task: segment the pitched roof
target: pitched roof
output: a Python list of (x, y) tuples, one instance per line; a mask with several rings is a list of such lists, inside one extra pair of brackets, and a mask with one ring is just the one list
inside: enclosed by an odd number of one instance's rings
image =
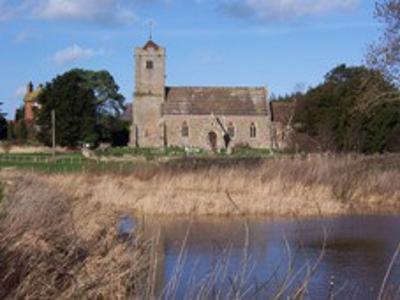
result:
[(132, 117), (133, 109), (132, 103), (129, 103), (125, 105), (125, 109), (121, 116), (121, 120), (126, 121), (132, 121)]
[(171, 115), (208, 115), (212, 114), (219, 115), (268, 115), (268, 110), (266, 98), (267, 94), (266, 89), (262, 87), (256, 88), (248, 88), (236, 87), (232, 88), (220, 87), (168, 87), (166, 90), (166, 101), (164, 107), (164, 114)]
[(295, 102), (291, 101), (272, 101), (271, 104), (272, 118), (274, 122), (288, 123), (290, 119), (294, 113), (295, 107)]
[(156, 50), (157, 50), (161, 47), (160, 46), (156, 44), (156, 43), (151, 40), (149, 40), (145, 45), (143, 48), (143, 49), (148, 50), (146, 49), (152, 48)]

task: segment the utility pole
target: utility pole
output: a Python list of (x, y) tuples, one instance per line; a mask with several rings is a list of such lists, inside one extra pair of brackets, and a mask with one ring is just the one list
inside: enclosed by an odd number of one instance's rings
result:
[(55, 157), (56, 138), (56, 131), (55, 127), (56, 123), (56, 118), (55, 111), (54, 108), (51, 112), (52, 129), (52, 143), (53, 153), (53, 157)]

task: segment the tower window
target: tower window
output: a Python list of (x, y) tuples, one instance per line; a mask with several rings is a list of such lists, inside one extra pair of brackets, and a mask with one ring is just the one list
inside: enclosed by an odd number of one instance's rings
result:
[(189, 137), (189, 127), (187, 123), (188, 122), (183, 122), (181, 130), (181, 133), (182, 137)]
[(153, 69), (154, 68), (154, 64), (153, 61), (149, 60), (147, 61), (146, 62), (146, 69)]
[(257, 130), (255, 124), (253, 123), (251, 123), (250, 130), (250, 137), (252, 138), (256, 138), (257, 134)]

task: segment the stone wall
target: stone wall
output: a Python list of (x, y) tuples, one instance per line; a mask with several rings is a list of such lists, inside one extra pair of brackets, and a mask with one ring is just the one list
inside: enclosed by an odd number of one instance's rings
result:
[[(162, 121), (162, 108), (165, 97), (165, 49), (157, 46), (153, 43), (147, 43), (151, 46), (143, 48), (137, 48), (135, 51), (136, 64), (135, 81), (135, 98), (133, 108), (133, 119), (130, 142), (131, 146), (158, 148), (164, 147), (164, 124)], [(151, 67), (147, 66), (150, 62)]]
[[(165, 76), (166, 72), (165, 67), (165, 49), (163, 48), (154, 49), (154, 48), (145, 49), (141, 48), (137, 48), (135, 51), (136, 66), (135, 67), (135, 81), (136, 85), (135, 90), (137, 95), (147, 95), (149, 94), (162, 96), (164, 99), (165, 87)], [(152, 62), (152, 68), (150, 69), (147, 68), (147, 62)]]
[[(186, 115), (166, 115), (164, 118), (166, 129), (166, 141), (168, 146), (191, 147), (211, 149), (209, 138), (209, 133), (214, 132), (217, 136), (217, 149), (225, 149), (224, 133), (217, 121), (216, 118), (210, 115), (206, 116)], [(248, 145), (253, 148), (270, 148), (271, 144), (271, 125), (269, 116), (224, 116), (219, 118), (225, 129), (228, 129), (228, 124), (232, 124), (235, 130), (235, 134), (229, 146), (233, 147), (236, 145)], [(189, 137), (182, 137), (182, 127), (185, 121), (189, 128)], [(253, 122), (256, 128), (256, 137), (250, 137), (250, 127)]]
[[(230, 126), (234, 131), (234, 135), (229, 143), (229, 148), (238, 145), (247, 145), (253, 148), (270, 148), (272, 131), (270, 116), (266, 101), (267, 96), (265, 88), (165, 88), (165, 49), (150, 41), (145, 47), (135, 49), (136, 63), (135, 83), (136, 81), (135, 98), (133, 108), (133, 118), (130, 145), (138, 147), (161, 148), (167, 146), (192, 147), (210, 149), (226, 149), (227, 142), (225, 138)], [(182, 127), (185, 121), (189, 131), (188, 136), (182, 135)], [(208, 111), (225, 115), (217, 119), (211, 115), (206, 115)], [(251, 136), (251, 126), (253, 126), (253, 136)]]
[(164, 130), (164, 124), (162, 120), (161, 110), (163, 99), (158, 96), (136, 96), (133, 111), (133, 124), (131, 137), (131, 145), (136, 146), (150, 148), (160, 148), (164, 147), (164, 138), (163, 134)]

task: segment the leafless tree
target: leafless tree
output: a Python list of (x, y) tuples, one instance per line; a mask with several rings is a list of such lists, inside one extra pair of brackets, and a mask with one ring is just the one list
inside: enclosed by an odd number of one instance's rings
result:
[(379, 40), (370, 46), (367, 55), (367, 62), (370, 67), (377, 69), (383, 72), (387, 78), (397, 85), (400, 85), (400, 0), (380, 0), (376, 2), (375, 13), (375, 17), (382, 25), (382, 34)]

